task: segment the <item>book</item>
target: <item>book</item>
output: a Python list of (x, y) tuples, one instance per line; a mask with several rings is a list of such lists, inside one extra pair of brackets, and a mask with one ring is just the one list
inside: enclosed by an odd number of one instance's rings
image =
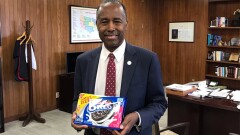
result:
[(238, 68), (237, 78), (240, 79), (240, 68)]
[(221, 60), (222, 51), (215, 51), (216, 53), (214, 54), (216, 54), (215, 58), (217, 58), (214, 60), (218, 61), (222, 61)]
[(207, 43), (209, 46), (212, 45), (213, 35), (212, 34), (208, 34), (207, 39)]
[(218, 35), (213, 35), (213, 39), (212, 44), (214, 46), (218, 46)]
[(238, 62), (239, 57), (239, 53), (231, 53), (230, 58), (229, 56), (229, 61), (234, 61)]
[(223, 61), (228, 61), (230, 56), (230, 53), (229, 52), (225, 52), (224, 54)]
[(226, 26), (227, 18), (225, 17), (219, 17), (219, 27), (226, 27), (227, 25)]
[(213, 60), (213, 52), (212, 51), (208, 51), (207, 61), (208, 60)]
[(219, 67), (217, 66), (213, 67), (215, 68), (215, 75), (218, 76), (219, 76)]
[(238, 69), (237, 66), (234, 70), (234, 78), (238, 78)]
[(236, 67), (234, 66), (229, 66), (228, 69), (228, 73), (227, 77), (232, 78), (234, 78), (234, 72)]

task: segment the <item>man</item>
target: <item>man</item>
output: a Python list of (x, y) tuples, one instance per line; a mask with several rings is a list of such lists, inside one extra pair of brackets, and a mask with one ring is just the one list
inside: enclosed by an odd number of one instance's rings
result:
[[(114, 92), (115, 96), (126, 97), (127, 99), (127, 104), (125, 109), (124, 118), (119, 131), (115, 130), (110, 132), (111, 134), (126, 135), (124, 134), (135, 135), (152, 135), (152, 124), (158, 122), (160, 118), (164, 113), (167, 107), (167, 104), (162, 83), (159, 60), (156, 54), (147, 50), (131, 45), (125, 41), (124, 37), (127, 27), (127, 17), (125, 8), (123, 4), (116, 0), (104, 0), (101, 4), (97, 11), (97, 26), (101, 40), (103, 41), (103, 45), (100, 47), (80, 55), (77, 59), (74, 82), (74, 98), (73, 109), (75, 111), (79, 93), (90, 93), (100, 95), (106, 95), (105, 87), (107, 87), (107, 66), (109, 61), (109, 54), (113, 54), (116, 71), (116, 85), (113, 87), (117, 90)], [(85, 129), (85, 135), (103, 134), (101, 130), (95, 128), (91, 128), (86, 125), (77, 125), (73, 124), (73, 120), (77, 117), (74, 111), (71, 125), (77, 130)]]

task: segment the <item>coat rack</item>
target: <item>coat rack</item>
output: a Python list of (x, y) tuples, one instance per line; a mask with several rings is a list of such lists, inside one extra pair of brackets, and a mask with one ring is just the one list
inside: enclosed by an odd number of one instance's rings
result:
[[(30, 121), (35, 120), (38, 122), (43, 123), (45, 123), (45, 119), (41, 118), (40, 114), (35, 112), (34, 110), (34, 106), (33, 101), (34, 103), (33, 96), (33, 89), (32, 72), (32, 62), (31, 49), (32, 43), (31, 38), (29, 42), (28, 41), (27, 50), (28, 67), (28, 74), (29, 78), (28, 81), (29, 97), (29, 113), (25, 116), (19, 119), (20, 121), (24, 121), (22, 125), (24, 128), (28, 123), (29, 125)], [(30, 26), (30, 22), (28, 19), (26, 22), (25, 32), (26, 30), (26, 39), (29, 39), (31, 30), (33, 26)]]

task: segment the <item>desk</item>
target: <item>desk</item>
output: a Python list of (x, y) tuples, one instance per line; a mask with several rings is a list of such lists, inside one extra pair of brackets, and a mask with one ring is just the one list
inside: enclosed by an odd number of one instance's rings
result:
[(194, 97), (189, 96), (181, 97), (182, 96), (167, 95), (168, 97), (168, 125), (172, 125), (178, 123), (188, 121), (190, 122), (190, 135), (227, 135), (230, 133), (235, 133), (240, 134), (240, 110), (236, 109), (237, 104), (231, 101), (226, 99), (222, 99), (204, 98), (202, 99)]

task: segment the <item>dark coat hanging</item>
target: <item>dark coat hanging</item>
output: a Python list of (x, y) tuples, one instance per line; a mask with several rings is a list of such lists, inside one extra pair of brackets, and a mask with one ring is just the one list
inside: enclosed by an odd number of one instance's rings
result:
[(26, 45), (25, 44), (21, 44), (20, 46), (20, 44), (22, 40), (16, 40), (15, 44), (14, 53), (13, 51), (14, 67), (14, 76), (16, 81), (28, 81), (28, 72), (26, 60), (25, 49)]

